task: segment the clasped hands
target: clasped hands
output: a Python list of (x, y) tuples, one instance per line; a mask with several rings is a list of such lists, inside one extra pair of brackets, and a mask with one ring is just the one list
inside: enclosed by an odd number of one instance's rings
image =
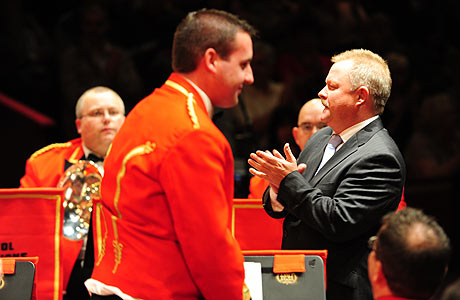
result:
[(250, 173), (263, 179), (269, 182), (270, 188), (270, 196), (273, 208), (278, 204), (273, 202), (277, 197), (279, 187), (282, 180), (289, 174), (294, 171), (299, 171), (301, 174), (306, 168), (306, 164), (301, 164), (297, 165), (296, 159), (293, 154), (288, 143), (286, 143), (283, 148), (286, 158), (276, 150), (272, 152), (268, 151), (269, 150), (263, 151), (259, 150), (255, 153), (251, 153), (248, 162), (253, 168), (248, 169)]

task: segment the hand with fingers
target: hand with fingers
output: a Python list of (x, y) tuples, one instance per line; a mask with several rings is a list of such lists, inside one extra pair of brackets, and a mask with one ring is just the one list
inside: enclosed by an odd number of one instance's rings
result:
[(272, 189), (277, 193), (281, 181), (290, 173), (294, 171), (298, 171), (302, 173), (306, 168), (305, 164), (297, 165), (296, 159), (293, 154), (288, 143), (284, 144), (284, 150), (285, 158), (275, 149), (272, 154), (269, 150), (263, 151), (256, 151), (256, 153), (251, 153), (248, 162), (252, 167), (248, 170), (252, 174), (268, 181)]

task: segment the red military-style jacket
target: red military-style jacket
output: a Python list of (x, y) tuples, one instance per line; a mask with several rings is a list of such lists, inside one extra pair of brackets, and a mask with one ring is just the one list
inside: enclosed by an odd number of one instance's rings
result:
[(165, 84), (144, 99), (131, 111), (114, 140), (105, 162), (105, 173), (102, 183), (101, 203), (96, 208), (95, 243), (98, 247), (92, 280), (107, 286), (116, 287), (131, 297), (145, 299), (204, 299), (212, 300), (241, 299), (244, 278), (243, 257), (238, 244), (231, 234), (231, 213), (233, 194), (233, 158), (230, 146), (221, 132), (215, 127), (206, 110), (205, 105), (198, 93), (186, 79), (174, 72)]
[(76, 163), (84, 154), (81, 137), (65, 143), (58, 143), (49, 145), (35, 152), (26, 162), (26, 170), (25, 175), (20, 179), (20, 188), (45, 187), (57, 187), (60, 178), (64, 173), (66, 160), (67, 161), (72, 164)]
[[(49, 187), (57, 187), (60, 179), (67, 167), (77, 162), (84, 156), (84, 152), (81, 137), (64, 143), (58, 143), (49, 145), (35, 152), (26, 162), (26, 170), (25, 174), (20, 181), (20, 188)], [(75, 262), (78, 257), (83, 241), (72, 241), (63, 237), (62, 241), (63, 253), (63, 281), (65, 289)]]

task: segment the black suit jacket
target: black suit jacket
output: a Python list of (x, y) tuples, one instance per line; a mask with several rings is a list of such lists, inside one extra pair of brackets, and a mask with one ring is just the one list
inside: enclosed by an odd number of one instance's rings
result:
[[(342, 299), (372, 299), (369, 281), (367, 275), (368, 238), (377, 233), (382, 215), (391, 211), (395, 211), (400, 201), (406, 173), (404, 160), (397, 146), (384, 128), (379, 117), (350, 138), (314, 176), (332, 133), (331, 127), (323, 128), (311, 137), (299, 157), (298, 163), (306, 163), (308, 169), (302, 174), (296, 171), (285, 177), (280, 185), (278, 199), (285, 207), (284, 212), (272, 212), (268, 190), (264, 193), (264, 207), (268, 214), (276, 218), (284, 217), (282, 249), (328, 249), (327, 268), (328, 288), (328, 300), (336, 298), (329, 295), (340, 294)], [(334, 293), (335, 284), (354, 290), (351, 295), (345, 295), (341, 292)]]

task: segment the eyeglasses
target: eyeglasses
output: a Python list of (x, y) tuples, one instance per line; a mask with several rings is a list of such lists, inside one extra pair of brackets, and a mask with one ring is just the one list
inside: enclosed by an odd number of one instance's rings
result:
[(113, 118), (118, 117), (123, 115), (123, 114), (120, 110), (116, 109), (97, 109), (92, 111), (91, 111), (88, 113), (81, 116), (80, 118), (86, 117), (93, 118), (104, 118), (106, 115), (107, 112), (109, 116)]
[(369, 249), (374, 250), (376, 249), (376, 246), (378, 238), (377, 236), (371, 236), (368, 240), (368, 245)]

